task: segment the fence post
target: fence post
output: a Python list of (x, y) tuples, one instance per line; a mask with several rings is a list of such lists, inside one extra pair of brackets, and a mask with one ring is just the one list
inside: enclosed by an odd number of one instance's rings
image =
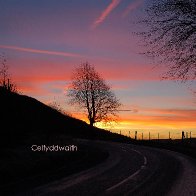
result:
[(185, 136), (185, 134), (183, 130), (182, 132), (182, 142), (184, 140)]
[(137, 131), (135, 131), (135, 140), (137, 140)]

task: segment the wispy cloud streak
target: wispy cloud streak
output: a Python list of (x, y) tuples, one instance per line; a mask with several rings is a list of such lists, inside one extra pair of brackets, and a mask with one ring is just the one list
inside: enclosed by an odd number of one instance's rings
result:
[(112, 1), (108, 6), (102, 13), (95, 21), (92, 26), (93, 30), (94, 29), (103, 22), (104, 22), (104, 21), (106, 18), (112, 11), (114, 9), (117, 7), (121, 0), (112, 0)]
[(27, 48), (20, 47), (8, 45), (0, 45), (0, 48), (15, 50), (25, 52), (36, 53), (40, 54), (55, 55), (69, 57), (81, 57), (83, 56), (78, 54), (72, 53), (61, 52), (55, 51), (41, 50), (37, 49)]
[(123, 15), (121, 16), (125, 17), (133, 10), (139, 7), (143, 2), (143, 0), (137, 0), (129, 4), (123, 13)]

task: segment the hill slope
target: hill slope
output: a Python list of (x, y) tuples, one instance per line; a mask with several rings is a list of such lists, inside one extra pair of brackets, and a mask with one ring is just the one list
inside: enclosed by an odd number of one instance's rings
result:
[[(102, 150), (96, 147), (86, 145), (85, 142), (81, 143), (75, 138), (96, 139), (119, 141), (128, 140), (127, 138), (116, 134), (90, 126), (83, 121), (66, 116), (31, 97), (9, 92), (0, 87), (0, 111), (1, 115), (0, 122), (0, 156), (1, 160), (0, 165), (0, 195), (2, 190), (4, 195), (13, 195), (20, 192), (48, 182), (77, 172), (88, 168), (99, 163), (107, 158), (108, 154)], [(75, 145), (79, 148), (77, 152), (43, 152), (39, 151), (33, 152), (31, 148), (34, 144), (39, 145), (59, 145), (63, 146), (68, 145)]]
[(1, 88), (0, 89), (0, 112), (2, 117), (1, 120), (1, 143), (8, 144), (9, 142), (16, 143), (23, 140), (31, 137), (33, 143), (33, 138), (37, 142), (42, 137), (42, 142), (55, 137), (62, 134), (68, 137), (76, 138), (105, 139), (112, 139), (119, 140), (119, 135), (108, 132), (107, 131), (92, 127), (80, 120), (69, 117), (64, 115), (42, 103), (33, 98), (26, 96), (8, 92)]

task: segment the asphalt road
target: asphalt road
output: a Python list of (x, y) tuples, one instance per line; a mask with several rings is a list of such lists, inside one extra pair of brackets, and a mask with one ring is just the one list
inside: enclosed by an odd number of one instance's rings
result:
[(83, 171), (79, 173), (40, 187), (35, 188), (35, 189), (19, 195), (51, 196), (94, 196), (98, 195), (115, 196), (131, 195), (132, 196), (137, 195), (160, 196), (164, 195), (173, 196), (196, 196), (196, 160), (181, 154), (165, 150), (161, 150), (152, 148), (132, 145), (108, 142), (101, 142), (79, 141), (82, 143), (88, 143), (89, 147), (92, 145), (98, 146), (109, 152), (109, 156), (107, 160), (96, 166), (88, 170)]

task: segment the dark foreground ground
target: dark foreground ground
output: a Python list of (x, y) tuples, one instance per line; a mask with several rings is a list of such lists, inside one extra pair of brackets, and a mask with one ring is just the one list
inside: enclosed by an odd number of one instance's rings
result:
[[(0, 192), (4, 195), (13, 195), (21, 192), (53, 181), (89, 168), (98, 164), (103, 161), (108, 157), (108, 153), (100, 149), (101, 148), (91, 146), (89, 149), (85, 144), (81, 144), (71, 139), (64, 138), (64, 142), (59, 143), (61, 142), (55, 143), (60, 146), (73, 145), (77, 147), (77, 151), (48, 152), (31, 151), (31, 146), (19, 146), (14, 148), (7, 148), (6, 150), (0, 151), (1, 162), (0, 163), (0, 180), (1, 178)], [(63, 135), (62, 138), (63, 141)]]
[[(98, 147), (90, 147), (83, 144), (78, 145), (74, 138), (80, 138), (92, 140), (99, 139), (99, 140), (128, 141), (128, 138), (107, 132), (107, 131), (95, 128), (82, 121), (63, 114), (52, 108), (30, 97), (9, 92), (6, 90), (0, 87), (0, 161), (0, 195), (12, 195), (17, 192), (31, 188), (77, 172), (91, 167), (99, 163), (107, 158), (107, 153)], [(62, 146), (69, 145), (73, 145), (78, 146), (78, 152), (34, 152), (30, 149), (32, 145), (58, 145)]]
[[(61, 136), (61, 142), (55, 143), (62, 146), (65, 145), (76, 145), (79, 150), (71, 152), (33, 152), (30, 145), (20, 146), (13, 148), (8, 148), (0, 151), (1, 161), (0, 163), (1, 181), (0, 191), (2, 195), (21, 195), (22, 193), (25, 195), (30, 195), (31, 191), (39, 187), (51, 183), (55, 181), (60, 182), (65, 178), (97, 166), (107, 161), (111, 158), (111, 153), (115, 155), (115, 159), (109, 160), (111, 168), (117, 159), (120, 165), (116, 167), (104, 174), (105, 181), (114, 181), (113, 184), (122, 181), (127, 178), (127, 174), (131, 174), (130, 171), (136, 172), (138, 168), (140, 168), (144, 161), (142, 155), (134, 152), (134, 149), (138, 150), (145, 155), (148, 159), (148, 166), (151, 172), (140, 176), (139, 184), (146, 188), (144, 192), (139, 191), (143, 196), (149, 188), (146, 187), (159, 187), (159, 195), (162, 195), (171, 189), (178, 176), (188, 168), (183, 168), (181, 161), (174, 157), (162, 151), (163, 148), (171, 151), (172, 152), (182, 152), (178, 156), (190, 155), (188, 157), (195, 159), (195, 155), (194, 138), (190, 144), (190, 142), (172, 141), (126, 141), (124, 143), (119, 143), (105, 144), (99, 143), (95, 140), (89, 140), (68, 138)], [(128, 192), (133, 191), (133, 187), (137, 185), (129, 181)], [(71, 195), (74, 188), (75, 191), (75, 186), (72, 188), (66, 189), (66, 195)], [(151, 173), (153, 177), (149, 178), (148, 184), (143, 182)], [(80, 185), (88, 190), (92, 185), (85, 184)], [(86, 192), (82, 189), (82, 193), (78, 192), (73, 194), (78, 195), (85, 195)], [(114, 176), (108, 173), (115, 173), (117, 169), (118, 173)], [(64, 195), (64, 190), (60, 191), (59, 195)], [(144, 146), (148, 146), (152, 148), (145, 150)], [(155, 177), (158, 178), (160, 183), (155, 182)], [(138, 190), (134, 190), (134, 195), (137, 195)], [(34, 195), (39, 195), (39, 191), (33, 194)], [(102, 186), (104, 185), (100, 185), (101, 191), (103, 191)], [(133, 146), (132, 146), (134, 142), (138, 144)], [(163, 178), (163, 183), (159, 180)], [(154, 172), (153, 168), (158, 170)], [(75, 181), (72, 178), (70, 182)], [(124, 188), (121, 187), (119, 191)], [(25, 194), (26, 191), (29, 194)]]
[(191, 157), (196, 158), (196, 138), (190, 138), (192, 139), (188, 139), (180, 140), (182, 139), (169, 140), (165, 139), (167, 140), (144, 140), (132, 141), (132, 143), (140, 145), (143, 145), (157, 148), (166, 149), (173, 151), (179, 152), (183, 154), (187, 155)]
[[(120, 174), (120, 168), (129, 169), (134, 173), (141, 167), (141, 156), (134, 154), (134, 151), (129, 149), (122, 149), (123, 143), (169, 149), (170, 150), (180, 152), (195, 158), (196, 154), (195, 146), (196, 140), (194, 139), (181, 142), (180, 140), (140, 141), (136, 141), (126, 137), (89, 126), (85, 122), (66, 116), (30, 97), (7, 92), (0, 88), (0, 114), (1, 112), (0, 130), (0, 195), (20, 195), (28, 191), (27, 195), (39, 195), (39, 191), (34, 194), (31, 194), (31, 190), (35, 190), (35, 188), (57, 181), (61, 180), (72, 175), (77, 174), (90, 168), (94, 168), (111, 159), (111, 154), (118, 151), (116, 158), (121, 166), (115, 166), (111, 172), (116, 175), (112, 177), (107, 172), (104, 176), (105, 181), (110, 181), (116, 183), (122, 181), (130, 173), (125, 170)], [(58, 145), (62, 146), (69, 145), (74, 145), (78, 147), (78, 150), (73, 152), (38, 152), (40, 151), (33, 152), (30, 147), (35, 144), (38, 145)], [(173, 164), (167, 165), (164, 171), (173, 165), (173, 172), (169, 172), (169, 178), (175, 177), (179, 171), (180, 165), (174, 161)], [(114, 141), (118, 143), (112, 144), (113, 148), (109, 147), (104, 148), (102, 144), (97, 144), (95, 140), (104, 140), (109, 142)], [(169, 188), (168, 183), (165, 183), (165, 188), (161, 188), (164, 192)], [(92, 187), (92, 190), (97, 189), (88, 183), (82, 186), (87, 186)], [(160, 160), (167, 161), (164, 155), (162, 159), (159, 155)], [(97, 185), (103, 194), (103, 187)], [(112, 159), (110, 166), (117, 162)], [(68, 195), (68, 191), (64, 192), (60, 195)], [(163, 165), (159, 164), (159, 170), (160, 172)], [(157, 164), (155, 160), (155, 163), (149, 166), (152, 167)], [(84, 193), (79, 191), (76, 195)], [(82, 174), (80, 179), (84, 179)], [(72, 178), (70, 182), (75, 182)], [(121, 157), (124, 157), (120, 163)], [(146, 154), (152, 154), (148, 152)]]
[(42, 196), (81, 196), (92, 195), (101, 196), (99, 195), (108, 196), (120, 196), (118, 195), (143, 196), (195, 196), (196, 192), (196, 160), (184, 155), (175, 152), (148, 147), (122, 143), (81, 140), (79, 139), (78, 143), (87, 145), (91, 148), (97, 147), (108, 153), (108, 157), (99, 164), (88, 169), (66, 177), (61, 178), (25, 191), (23, 191), (18, 194), (12, 194), (19, 196), (36, 195)]

